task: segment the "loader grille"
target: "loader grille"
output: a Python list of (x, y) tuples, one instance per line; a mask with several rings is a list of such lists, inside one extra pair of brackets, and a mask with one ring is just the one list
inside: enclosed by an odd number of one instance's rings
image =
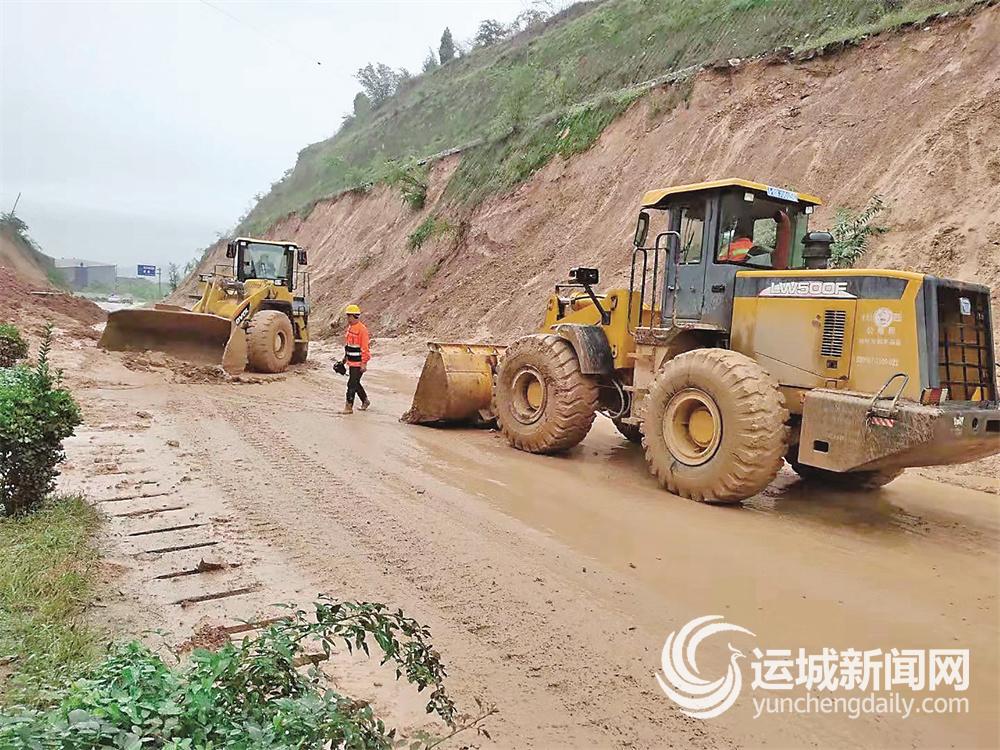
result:
[(950, 399), (970, 401), (991, 401), (996, 399), (991, 331), (988, 294), (972, 289), (943, 286), (937, 288), (938, 345), (937, 350), (937, 367), (941, 387), (949, 389)]
[(843, 355), (846, 323), (846, 311), (840, 310), (825, 310), (822, 339), (820, 352), (823, 357), (838, 358)]

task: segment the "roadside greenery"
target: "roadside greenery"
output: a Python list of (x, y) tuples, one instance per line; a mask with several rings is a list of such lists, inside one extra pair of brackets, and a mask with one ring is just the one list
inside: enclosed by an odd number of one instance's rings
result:
[(383, 166), (374, 180), (398, 189), (405, 203), (414, 210), (421, 210), (425, 205), (428, 188), (428, 169), (426, 165), (421, 165), (414, 159), (408, 159), (397, 161), (388, 161)]
[[(78, 750), (109, 748), (180, 750), (190, 748), (225, 748), (229, 750), (264, 750), (272, 748), (343, 748), (363, 750), (385, 750), (402, 745), (414, 750), (430, 748), (459, 733), (469, 731), (489, 737), (481, 722), (495, 711), (483, 705), (474, 716), (459, 715), (443, 684), (446, 672), (429, 640), (429, 630), (399, 611), (391, 612), (383, 604), (334, 600), (325, 597), (314, 603), (312, 613), (300, 610), (239, 643), (228, 643), (215, 651), (196, 649), (186, 662), (170, 664), (137, 642), (112, 647), (102, 662), (52, 692), (53, 706), (46, 710), (21, 709), (0, 718), (0, 746), (14, 750), (57, 747)], [(328, 686), (317, 668), (304, 671), (298, 666), (309, 651), (321, 649), (328, 658), (338, 646), (368, 654), (373, 644), (381, 651), (382, 662), (394, 665), (397, 679), (404, 678), (421, 691), (428, 690), (426, 709), (447, 726), (444, 737), (416, 736), (404, 742), (376, 716), (370, 704), (343, 695)]]
[(50, 323), (45, 330), (35, 366), (22, 365), (0, 369), (0, 500), (7, 516), (27, 511), (40, 504), (53, 489), (58, 465), (64, 458), (62, 443), (82, 421), (79, 409), (69, 392), (59, 387), (62, 373), (52, 371), (49, 364), (52, 328)]
[(99, 523), (98, 513), (79, 496), (57, 497), (49, 499), (33, 513), (0, 519), (0, 674), (0, 705), (37, 706), (45, 702), (45, 686), (62, 681), (96, 657), (98, 633), (82, 622), (82, 612), (91, 599), (97, 555), (91, 543), (93, 533)]
[(14, 365), (17, 361), (26, 357), (28, 353), (28, 345), (21, 336), (19, 330), (13, 325), (4, 323), (0, 325), (0, 368), (8, 368)]
[(838, 209), (835, 215), (834, 224), (830, 231), (834, 239), (831, 248), (831, 267), (838, 268), (850, 267), (862, 257), (868, 249), (871, 237), (888, 231), (888, 227), (880, 225), (876, 222), (886, 209), (883, 198), (875, 194), (861, 212), (854, 212), (844, 209)]

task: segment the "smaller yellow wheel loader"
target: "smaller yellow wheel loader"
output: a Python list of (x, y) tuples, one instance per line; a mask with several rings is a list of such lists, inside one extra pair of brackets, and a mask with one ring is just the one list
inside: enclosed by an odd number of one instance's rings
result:
[(172, 305), (158, 304), (151, 309), (122, 310), (110, 313), (99, 346), (108, 350), (123, 351), (159, 350), (179, 359), (199, 364), (219, 364), (227, 373), (236, 374), (248, 368), (258, 372), (275, 373), (284, 371), (289, 365), (306, 362), (309, 345), (309, 274), (301, 268), (307, 264), (307, 252), (293, 243), (240, 237), (228, 243), (226, 256), (233, 260), (233, 266), (217, 266), (214, 272), (201, 275), (201, 297), (191, 310)]
[(598, 412), (610, 418), (625, 438), (642, 444), (649, 469), (664, 489), (700, 501), (735, 503), (766, 488), (785, 460), (805, 479), (831, 482), (853, 489), (871, 489), (893, 481), (905, 467), (961, 463), (1000, 452), (1000, 421), (988, 287), (908, 271), (828, 268), (833, 238), (827, 232), (809, 232), (808, 221), (819, 198), (743, 179), (727, 179), (650, 191), (643, 197), (634, 240), (629, 288), (597, 293), (598, 269), (577, 267), (549, 299), (540, 331), (504, 347), (433, 343), (405, 422), (495, 421), (511, 446), (538, 454), (569, 450), (586, 436)]

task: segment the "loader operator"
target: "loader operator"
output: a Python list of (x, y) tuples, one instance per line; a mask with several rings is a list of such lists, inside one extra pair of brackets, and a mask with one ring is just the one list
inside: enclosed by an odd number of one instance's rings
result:
[(342, 413), (347, 414), (352, 414), (355, 397), (359, 396), (361, 400), (360, 410), (367, 410), (370, 405), (366, 392), (361, 384), (361, 379), (367, 368), (367, 363), (370, 359), (369, 334), (367, 327), (360, 321), (361, 310), (357, 304), (350, 304), (345, 310), (348, 321), (348, 326), (345, 339), (345, 355), (340, 364), (347, 364), (348, 374), (348, 381), (345, 407)]

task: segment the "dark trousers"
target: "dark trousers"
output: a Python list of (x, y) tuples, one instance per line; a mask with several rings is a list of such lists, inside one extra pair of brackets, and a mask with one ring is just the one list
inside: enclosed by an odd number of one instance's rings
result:
[(353, 405), (355, 399), (355, 395), (359, 396), (363, 402), (368, 401), (366, 392), (361, 383), (363, 372), (361, 367), (348, 367), (349, 374), (348, 379), (346, 399), (347, 403)]

